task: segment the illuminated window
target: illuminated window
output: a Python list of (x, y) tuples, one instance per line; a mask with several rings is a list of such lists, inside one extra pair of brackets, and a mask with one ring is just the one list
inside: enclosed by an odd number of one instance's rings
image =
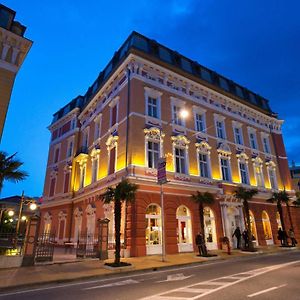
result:
[(146, 210), (146, 245), (160, 245), (161, 243), (162, 238), (161, 233), (161, 210), (159, 206), (154, 204), (151, 205), (150, 204)]
[(204, 225), (206, 242), (209, 243), (216, 243), (217, 241), (216, 234), (216, 230), (215, 217), (213, 212), (209, 207), (205, 207), (204, 210)]
[(157, 168), (157, 165), (160, 154), (160, 149), (159, 151), (160, 143), (158, 142), (150, 141), (149, 140), (147, 144), (148, 162), (148, 168)]
[(80, 173), (79, 188), (83, 188), (85, 183), (86, 169), (86, 165), (84, 164), (80, 166)]
[(257, 158), (256, 158), (253, 164), (255, 177), (256, 179), (256, 183), (258, 187), (264, 187), (264, 181), (262, 167), (262, 163), (261, 159)]
[(116, 147), (114, 147), (109, 150), (109, 167), (108, 174), (110, 175), (114, 173), (115, 173), (116, 157)]
[(220, 160), (221, 170), (222, 176), (222, 180), (227, 181), (231, 181), (231, 180), (230, 163), (229, 158), (221, 157)]
[(263, 136), (262, 139), (264, 152), (266, 153), (270, 153), (270, 151), (269, 138), (265, 136)]
[(270, 167), (268, 168), (268, 172), (271, 188), (273, 189), (277, 189), (277, 185), (276, 174), (275, 169), (274, 167)]
[(246, 163), (241, 162), (239, 163), (240, 175), (241, 179), (241, 183), (245, 184), (249, 184), (248, 172)]
[(175, 169), (176, 173), (186, 174), (187, 171), (186, 166), (186, 149), (182, 149), (182, 148), (175, 147), (174, 151), (175, 153)]
[(189, 209), (185, 206), (182, 206), (178, 207), (176, 212), (177, 226), (177, 241), (179, 244), (192, 243), (192, 232), (191, 221), (191, 217)]
[(202, 177), (206, 177), (206, 178), (210, 177), (209, 170), (209, 159), (208, 154), (199, 153), (199, 166), (200, 176)]
[(252, 212), (253, 211), (249, 211), (250, 219), (250, 224), (251, 232), (255, 239), (256, 241), (257, 239), (257, 234), (255, 220), (254, 216)]
[(98, 161), (99, 163), (98, 157), (94, 157), (92, 160), (92, 183), (96, 182), (97, 181), (98, 173)]
[(267, 240), (271, 240), (272, 238), (272, 233), (270, 221), (269, 217), (266, 211), (263, 211), (262, 214), (262, 219), (264, 234), (265, 239)]
[(173, 106), (173, 122), (177, 125), (184, 126), (184, 119), (181, 117), (180, 112), (182, 108), (178, 106), (174, 105)]

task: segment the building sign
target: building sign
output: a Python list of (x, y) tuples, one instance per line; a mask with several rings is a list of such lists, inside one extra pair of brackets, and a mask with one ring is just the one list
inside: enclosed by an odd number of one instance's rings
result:
[(164, 158), (159, 158), (158, 162), (157, 171), (157, 180), (158, 184), (163, 184), (167, 182), (166, 171), (166, 159)]

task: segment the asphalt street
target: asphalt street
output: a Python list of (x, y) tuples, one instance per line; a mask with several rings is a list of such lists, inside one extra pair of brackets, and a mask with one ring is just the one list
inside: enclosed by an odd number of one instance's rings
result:
[(128, 274), (122, 274), (91, 280), (86, 280), (69, 283), (46, 285), (9, 291), (0, 293), (0, 299), (44, 299), (102, 299), (107, 300), (124, 299), (162, 300), (215, 299), (221, 300), (238, 299), (265, 299), (280, 300), (288, 298), (287, 300), (300, 299), (300, 251), (287, 251), (286, 253), (267, 255), (250, 255), (246, 258), (239, 258), (223, 261), (209, 261), (204, 264), (198, 264), (182, 267), (175, 267), (171, 269), (145, 272), (135, 272)]

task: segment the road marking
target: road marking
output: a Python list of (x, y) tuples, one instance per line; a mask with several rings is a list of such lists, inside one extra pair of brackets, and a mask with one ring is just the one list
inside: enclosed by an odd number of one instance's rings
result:
[[(227, 278), (227, 276), (221, 276), (223, 277), (216, 278), (209, 280), (196, 283), (182, 287), (170, 290), (166, 292), (160, 293), (153, 295), (141, 298), (140, 300), (160, 300), (175, 299), (174, 293), (179, 292), (184, 292), (188, 293), (189, 288), (191, 288), (191, 292), (200, 285), (206, 287), (208, 290), (192, 297), (189, 296), (185, 297), (179, 297), (177, 298), (193, 300), (201, 298), (207, 295), (220, 290), (236, 284), (269, 272), (295, 264), (300, 262), (300, 260), (292, 262), (274, 265), (262, 268), (251, 270), (251, 271), (234, 274), (228, 276), (230, 278), (237, 277), (237, 280), (233, 282), (222, 282), (222, 279)], [(247, 272), (248, 276), (246, 278), (245, 275)], [(168, 295), (172, 294), (171, 299)]]
[(95, 286), (82, 289), (84, 290), (88, 290), (104, 288), (109, 287), (118, 286), (122, 286), (132, 284), (136, 284), (140, 282), (132, 279), (129, 279), (127, 280), (116, 282), (114, 282), (110, 284), (100, 285), (102, 286)]
[(166, 280), (156, 281), (158, 283), (173, 281), (179, 281), (187, 279), (194, 276), (195, 275), (186, 276), (185, 277), (183, 273), (178, 273), (180, 274), (174, 274), (168, 275)]
[(277, 286), (263, 290), (249, 295), (246, 297), (252, 298), (250, 297), (254, 297), (258, 295), (272, 291), (278, 289), (287, 285), (288, 284), (283, 284), (279, 286)]
[[(57, 284), (55, 282), (49, 283), (44, 283), (45, 285), (50, 284), (54, 284), (53, 286), (43, 287), (39, 288), (35, 288), (24, 290), (0, 294), (0, 297), (4, 297), (7, 296), (24, 294), (34, 292), (40, 292), (42, 291), (68, 287), (75, 286), (85, 285), (103, 282), (120, 279), (124, 279), (125, 275), (121, 276), (109, 278), (93, 280), (89, 281), (82, 281), (73, 283)], [(209, 261), (198, 264), (169, 269), (155, 271), (155, 274), (159, 274), (166, 273), (178, 270), (187, 270), (199, 268), (204, 268), (219, 264), (225, 264), (231, 261), (225, 260), (212, 261), (214, 262)], [(136, 277), (153, 275), (153, 271), (149, 270), (148, 271), (141, 273), (127, 276), (131, 278)], [(246, 257), (234, 259), (237, 261), (247, 261), (258, 258), (253, 256), (245, 258)], [(268, 255), (270, 256), (274, 256), (278, 255), (278, 253)], [(73, 280), (82, 280), (80, 277)]]

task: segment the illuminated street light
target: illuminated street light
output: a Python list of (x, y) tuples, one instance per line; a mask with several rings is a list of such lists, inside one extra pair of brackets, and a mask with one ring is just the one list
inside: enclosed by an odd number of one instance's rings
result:
[(29, 207), (31, 211), (32, 210), (36, 210), (37, 208), (37, 207), (36, 203), (31, 203)]
[(8, 213), (9, 218), (10, 217), (14, 216), (14, 211), (13, 210), (9, 210)]
[(180, 112), (180, 116), (182, 119), (186, 119), (187, 118), (189, 114), (187, 110), (185, 109), (181, 109)]
[(26, 216), (22, 216), (21, 220), (24, 221), (26, 221), (27, 220)]

